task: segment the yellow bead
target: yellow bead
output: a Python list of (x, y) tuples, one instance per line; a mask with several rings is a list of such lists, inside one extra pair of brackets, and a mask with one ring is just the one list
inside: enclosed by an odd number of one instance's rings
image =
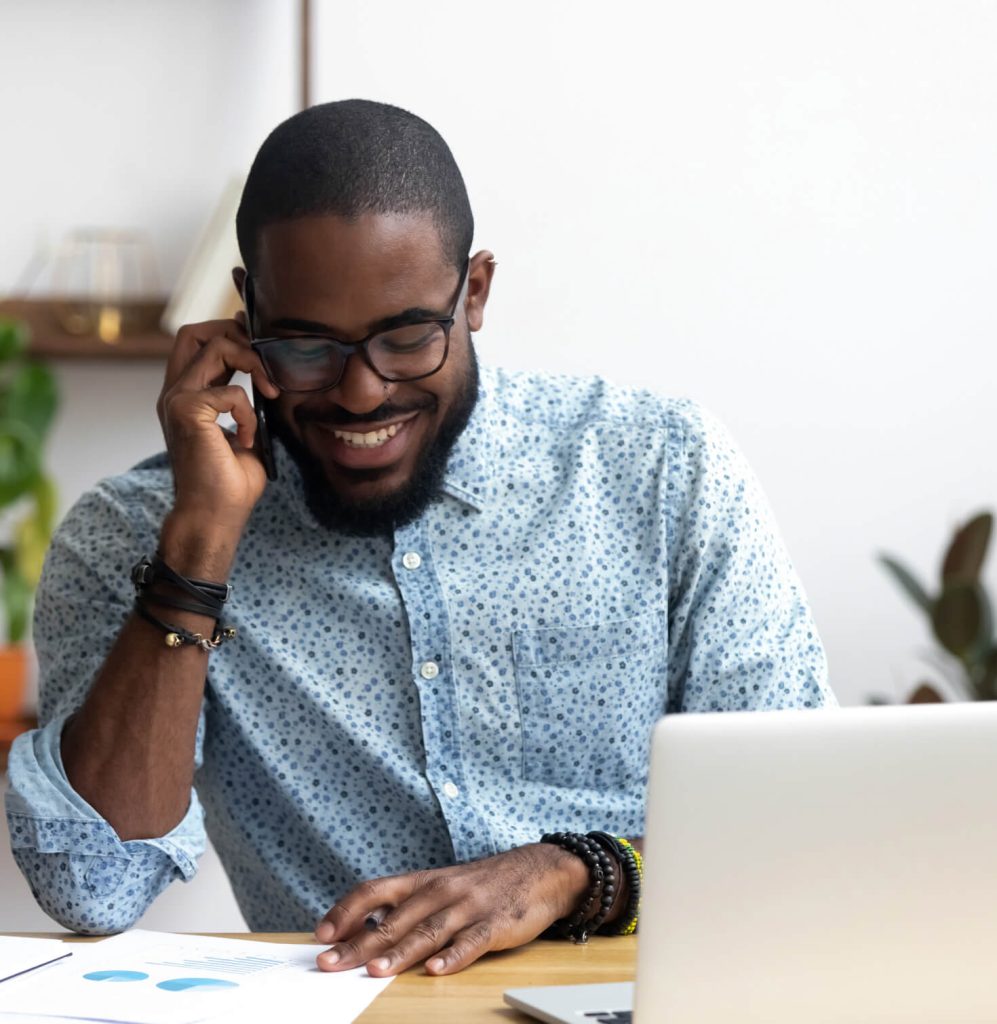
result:
[(175, 648), (182, 645), (183, 641), (177, 633), (171, 632), (166, 634), (165, 638), (165, 642), (168, 647)]

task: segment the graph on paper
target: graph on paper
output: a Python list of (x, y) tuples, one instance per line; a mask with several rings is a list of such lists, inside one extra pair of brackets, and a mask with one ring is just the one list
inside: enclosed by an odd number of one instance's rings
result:
[(172, 967), (188, 970), (234, 975), (251, 975), (287, 965), (287, 961), (274, 958), (245, 955), (224, 957), (207, 954), (203, 955), (172, 960), (160, 960), (150, 959), (146, 961), (150, 966)]

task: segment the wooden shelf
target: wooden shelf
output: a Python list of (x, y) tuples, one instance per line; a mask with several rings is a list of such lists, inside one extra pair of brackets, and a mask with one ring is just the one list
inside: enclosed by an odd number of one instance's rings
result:
[[(0, 315), (24, 321), (31, 331), (30, 353), (38, 358), (106, 361), (165, 360), (172, 348), (174, 338), (154, 328), (141, 333), (123, 335), (116, 344), (105, 343), (95, 336), (75, 336), (64, 331), (57, 321), (51, 303), (47, 301), (18, 299), (0, 301)], [(140, 307), (143, 321), (156, 325), (165, 306), (163, 301), (144, 304)]]

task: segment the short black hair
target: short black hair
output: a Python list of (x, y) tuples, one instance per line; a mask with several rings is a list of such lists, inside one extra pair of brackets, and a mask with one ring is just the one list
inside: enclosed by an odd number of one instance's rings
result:
[(238, 242), (244, 263), (251, 276), (255, 269), (257, 239), (262, 228), (271, 223), (318, 215), (334, 215), (353, 219), (365, 213), (429, 213), (437, 227), (446, 259), (460, 270), (468, 256), (475, 227), (464, 181), (447, 143), (428, 122), (396, 106), (365, 100), (353, 99), (315, 105), (283, 121), (264, 141), (251, 166), (236, 218)]

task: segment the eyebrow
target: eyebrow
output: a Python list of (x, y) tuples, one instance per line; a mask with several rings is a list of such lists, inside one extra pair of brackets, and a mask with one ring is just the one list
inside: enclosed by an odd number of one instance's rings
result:
[[(422, 307), (409, 307), (403, 311), (381, 319), (370, 326), (369, 335), (397, 327), (428, 320), (446, 319), (448, 314)], [(287, 330), (326, 335), (339, 339), (343, 339), (344, 332), (339, 332), (333, 327), (324, 323), (291, 317), (280, 317), (268, 323), (268, 330)]]

